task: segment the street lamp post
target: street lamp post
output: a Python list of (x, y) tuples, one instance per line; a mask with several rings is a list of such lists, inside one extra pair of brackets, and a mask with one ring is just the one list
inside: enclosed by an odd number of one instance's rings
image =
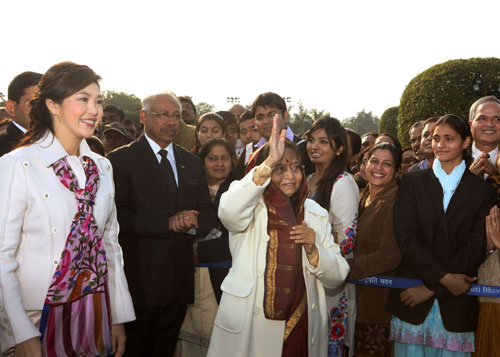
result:
[(229, 103), (236, 104), (234, 103), (239, 103), (240, 101), (240, 97), (226, 97), (226, 101)]

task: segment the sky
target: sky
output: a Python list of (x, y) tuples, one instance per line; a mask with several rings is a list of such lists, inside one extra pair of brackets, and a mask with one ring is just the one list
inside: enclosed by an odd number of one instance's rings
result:
[(341, 120), (352, 116), (364, 109), (380, 116), (387, 108), (398, 105), (403, 91), (412, 78), (431, 66), (450, 60), (477, 57), (500, 57), (497, 32), (500, 13), (500, 1), (425, 0), (415, 1), (356, 0), (344, 1), (247, 0), (115, 1), (6, 0), (1, 3), (3, 41), (0, 77), (0, 92), (7, 94), (8, 84), (16, 74), (29, 70), (43, 73), (53, 64), (67, 60), (90, 66), (102, 77), (101, 89), (132, 93), (141, 97), (169, 89), (180, 95), (191, 95), (194, 102), (207, 102), (215, 105), (218, 110), (228, 110), (227, 97), (239, 97), (242, 105), (250, 104), (258, 94), (269, 91), (291, 98), (292, 112), (301, 100), (306, 108), (324, 110)]

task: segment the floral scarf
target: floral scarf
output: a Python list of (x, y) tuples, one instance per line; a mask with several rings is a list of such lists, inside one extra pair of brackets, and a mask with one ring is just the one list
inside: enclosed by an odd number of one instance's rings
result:
[(66, 158), (62, 158), (52, 165), (54, 171), (60, 182), (74, 194), (78, 204), (78, 211), (73, 220), (66, 244), (51, 282), (44, 304), (40, 326), (41, 338), (44, 356), (107, 356), (112, 355), (109, 300), (107, 288), (107, 269), (105, 249), (102, 237), (93, 214), (93, 208), (96, 194), (99, 184), (99, 175), (97, 167), (92, 159), (85, 155), (83, 164), (85, 171), (86, 181), (84, 190), (80, 188), (76, 177)]

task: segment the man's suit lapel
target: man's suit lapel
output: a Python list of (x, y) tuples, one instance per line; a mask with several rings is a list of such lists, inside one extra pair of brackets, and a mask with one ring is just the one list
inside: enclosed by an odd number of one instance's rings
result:
[(24, 135), (24, 134), (12, 121), (8, 126), (6, 130), (9, 138), (9, 143), (12, 149), (23, 139)]
[(144, 168), (138, 170), (142, 170), (143, 174), (150, 176), (152, 180), (156, 181), (155, 189), (159, 188), (163, 194), (167, 195), (169, 194), (167, 186), (163, 180), (163, 176), (160, 165), (156, 156), (144, 135), (142, 135), (137, 141), (138, 154), (141, 158), (140, 163)]
[(175, 144), (173, 143), (174, 154), (175, 156), (177, 173), (178, 181), (178, 191), (179, 193), (183, 192), (184, 187), (188, 179), (188, 173), (187, 173), (185, 164), (186, 160), (184, 158), (185, 153)]
[(7, 128), (7, 133), (14, 139), (21, 139), (24, 135), (24, 134), (15, 124), (11, 122)]

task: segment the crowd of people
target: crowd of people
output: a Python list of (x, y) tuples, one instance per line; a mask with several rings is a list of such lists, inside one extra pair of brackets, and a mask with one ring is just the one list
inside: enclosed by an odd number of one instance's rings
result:
[[(143, 98), (139, 126), (125, 118), (124, 111), (112, 104), (104, 107), (97, 74), (87, 66), (64, 61), (51, 67), (45, 74), (24, 71), (12, 80), (0, 123), (0, 275), (0, 350), (4, 356), (287, 356), (500, 356), (500, 293), (487, 297), (468, 294), (474, 283), (500, 288), (500, 155), (500, 100), (493, 96), (480, 97), (470, 108), (469, 120), (447, 113), (414, 123), (409, 130), (410, 146), (403, 147), (397, 137), (388, 133), (358, 133), (331, 116), (320, 117), (306, 133), (294, 133), (288, 124), (289, 112), (283, 97), (270, 91), (257, 96), (249, 108), (237, 104), (227, 110), (198, 115), (190, 97), (163, 91)], [(395, 282), (392, 288), (356, 283), (375, 279)]]

